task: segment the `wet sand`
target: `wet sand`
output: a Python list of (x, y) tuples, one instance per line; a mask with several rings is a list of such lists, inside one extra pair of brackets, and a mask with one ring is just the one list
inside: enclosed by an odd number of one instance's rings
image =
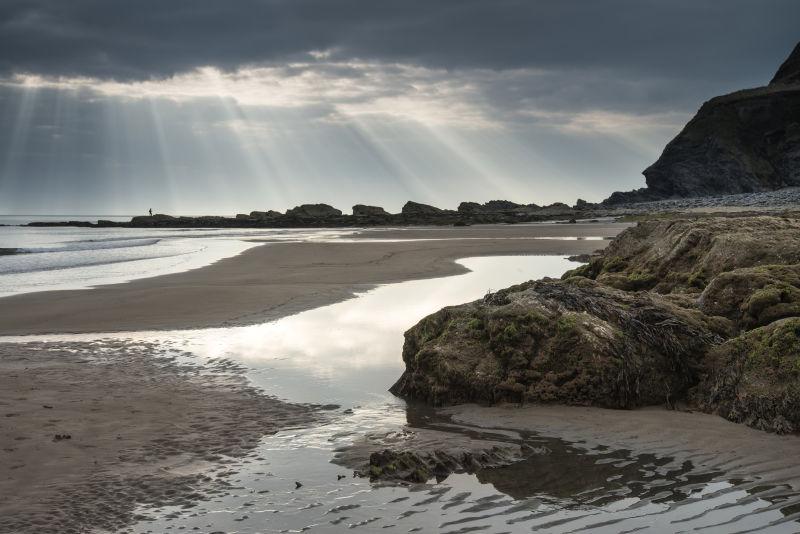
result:
[(265, 396), (249, 385), (241, 369), (223, 359), (200, 367), (165, 356), (149, 343), (110, 342), (0, 344), (0, 532), (85, 532), (94, 527), (113, 531), (135, 520), (136, 504), (187, 505), (208, 494), (225, 490), (224, 469), (229, 458), (242, 457), (254, 449), (263, 435), (309, 424), (321, 415), (310, 407), (288, 404)]
[(759, 484), (785, 484), (796, 490), (800, 490), (800, 440), (797, 436), (771, 434), (728, 421), (715, 415), (693, 412), (669, 410), (662, 407), (651, 407), (632, 410), (615, 410), (586, 407), (554, 406), (515, 406), (481, 407), (473, 405), (462, 405), (445, 409), (441, 413), (449, 416), (457, 423), (485, 429), (534, 432), (546, 436), (554, 436), (588, 449), (599, 446), (632, 451), (636, 454), (652, 454), (673, 459), (676, 465), (688, 460), (701, 470), (725, 472), (728, 477), (739, 477), (757, 480)]
[[(0, 335), (107, 332), (216, 327), (259, 323), (347, 299), (378, 284), (459, 274), (465, 270), (453, 260), (475, 256), (529, 254), (548, 255), (573, 255), (590, 253), (606, 245), (607, 241), (562, 239), (566, 237), (612, 237), (630, 225), (622, 223), (581, 223), (566, 225), (553, 224), (366, 231), (355, 239), (343, 242), (270, 243), (253, 248), (239, 255), (196, 270), (83, 290), (43, 292), (0, 298)], [(418, 241), (381, 241), (392, 240), (422, 239)]]

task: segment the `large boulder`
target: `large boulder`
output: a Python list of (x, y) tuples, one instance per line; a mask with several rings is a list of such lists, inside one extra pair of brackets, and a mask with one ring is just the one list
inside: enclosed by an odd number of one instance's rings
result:
[(286, 216), (290, 217), (307, 219), (326, 218), (339, 216), (343, 215), (341, 211), (327, 204), (304, 204), (288, 210), (287, 209)]
[(488, 295), (482, 300), (443, 309), (427, 317), (406, 332), (403, 353), (406, 370), (390, 391), (404, 398), (439, 405), (473, 402), (483, 403), (512, 402), (548, 402), (621, 408), (668, 403), (680, 398), (692, 382), (692, 371), (710, 345), (721, 342), (730, 325), (722, 318), (710, 318), (695, 310), (682, 308), (653, 293), (635, 294), (616, 290), (579, 277), (563, 281), (547, 280), (527, 283)]
[(358, 217), (384, 217), (390, 215), (382, 207), (359, 204), (353, 206), (352, 210), (353, 216)]
[(621, 408), (688, 401), (690, 405), (760, 429), (778, 432), (800, 432), (800, 219), (787, 216), (671, 217), (644, 221), (620, 234), (603, 252), (584, 265), (565, 274), (562, 280), (530, 281), (486, 296), (483, 300), (443, 309), (425, 318), (406, 333), (403, 357), (407, 369), (391, 390), (400, 396), (436, 405), (469, 402), (548, 402)]

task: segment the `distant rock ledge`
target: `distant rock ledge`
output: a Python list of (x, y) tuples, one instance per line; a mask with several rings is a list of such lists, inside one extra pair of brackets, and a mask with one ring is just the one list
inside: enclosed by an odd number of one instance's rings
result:
[(732, 208), (742, 208), (754, 211), (777, 212), (796, 209), (800, 204), (800, 187), (765, 192), (642, 202), (619, 205), (609, 205), (590, 203), (579, 198), (573, 207), (560, 202), (541, 207), (535, 204), (519, 204), (504, 200), (495, 200), (484, 203), (462, 202), (456, 211), (413, 202), (407, 203), (399, 214), (387, 213), (382, 207), (359, 204), (353, 206), (353, 215), (347, 215), (327, 204), (308, 204), (299, 206), (284, 213), (272, 210), (238, 214), (234, 217), (212, 216), (200, 216), (190, 217), (161, 214), (134, 217), (128, 222), (100, 220), (96, 223), (84, 221), (45, 221), (28, 223), (34, 227), (60, 227), (65, 226), (88, 227), (181, 228), (240, 228), (395, 227), (422, 225), (461, 226), (476, 224), (509, 224), (548, 221), (568, 223), (618, 217), (697, 210), (712, 212)]
[(233, 217), (215, 216), (174, 216), (163, 214), (136, 216), (128, 222), (100, 220), (96, 223), (81, 221), (45, 222), (32, 222), (28, 226), (129, 227), (145, 228), (156, 227), (171, 227), (192, 228), (196, 227), (237, 228), (344, 227), (435, 225), (469, 225), (473, 224), (534, 222), (559, 218), (568, 220), (577, 216), (594, 217), (593, 205), (584, 202), (578, 210), (562, 203), (541, 207), (532, 204), (521, 205), (508, 201), (490, 201), (485, 204), (461, 203), (477, 206), (474, 210), (448, 210), (425, 204), (409, 201), (403, 207), (400, 213), (388, 213), (383, 207), (358, 204), (352, 207), (352, 215), (348, 215), (328, 204), (304, 204), (288, 210), (284, 213), (272, 210), (237, 214)]

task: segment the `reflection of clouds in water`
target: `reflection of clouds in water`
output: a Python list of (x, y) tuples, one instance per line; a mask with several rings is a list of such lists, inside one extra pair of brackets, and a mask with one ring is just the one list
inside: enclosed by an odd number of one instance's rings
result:
[(329, 378), (358, 369), (382, 367), (400, 368), (403, 332), (425, 316), (445, 306), (481, 298), (488, 290), (496, 290), (515, 283), (547, 276), (558, 276), (575, 264), (561, 257), (543, 256), (493, 257), (471, 258), (458, 261), (473, 272), (458, 276), (407, 282), (383, 286), (365, 293), (354, 299), (316, 309), (266, 324), (235, 328), (198, 331), (189, 340), (188, 350), (203, 357), (224, 357), (237, 359), (256, 366), (261, 362), (280, 360), (280, 365), (301, 368), (314, 376)]

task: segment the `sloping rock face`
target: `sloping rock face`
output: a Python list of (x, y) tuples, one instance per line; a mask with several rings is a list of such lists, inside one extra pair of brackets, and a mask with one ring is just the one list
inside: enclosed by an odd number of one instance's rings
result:
[(689, 402), (701, 409), (758, 428), (780, 432), (800, 431), (800, 219), (795, 217), (740, 216), (650, 220), (624, 231), (598, 256), (585, 265), (565, 274), (563, 279), (529, 282), (487, 295), (483, 300), (442, 309), (407, 331), (403, 353), (406, 370), (391, 391), (398, 395), (436, 405), (470, 402), (550, 402), (618, 408)]
[(603, 203), (608, 204), (630, 203), (680, 197), (692, 197), (765, 191), (800, 185), (800, 45), (798, 45), (768, 86), (717, 97), (706, 102), (678, 136), (669, 143), (660, 158), (644, 172), (647, 188), (625, 193), (615, 193)]
[(798, 43), (788, 58), (780, 67), (773, 79), (771, 80), (770, 85), (781, 84), (793, 84), (800, 83), (800, 43)]
[(770, 190), (800, 185), (800, 86), (796, 85), (781, 85), (741, 92), (715, 98), (703, 105), (698, 113), (675, 139), (668, 144), (659, 160), (644, 171), (649, 191), (661, 198), (701, 196), (720, 194), (732, 194)]
[(286, 215), (287, 217), (308, 218), (321, 218), (341, 216), (342, 214), (341, 210), (339, 210), (327, 204), (304, 204), (288, 210), (287, 210)]

